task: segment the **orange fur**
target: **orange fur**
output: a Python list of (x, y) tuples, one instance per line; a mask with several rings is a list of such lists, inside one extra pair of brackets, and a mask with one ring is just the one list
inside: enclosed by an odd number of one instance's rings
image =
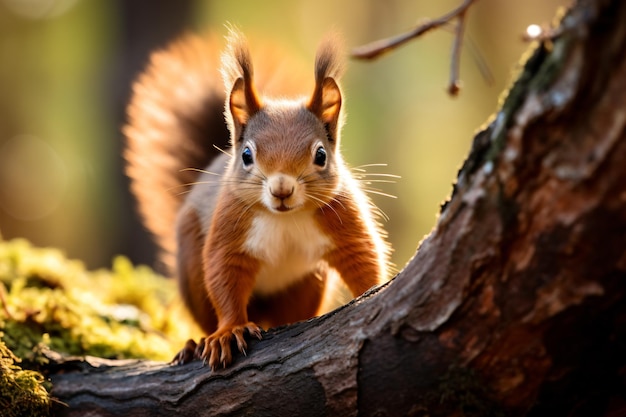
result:
[[(336, 38), (330, 38), (321, 44), (316, 57), (313, 92), (309, 99), (272, 99), (257, 92), (256, 75), (246, 40), (239, 32), (231, 31), (220, 69), (227, 92), (216, 89), (214, 80), (216, 69), (209, 70), (208, 62), (215, 53), (202, 49), (214, 45), (189, 36), (154, 56), (150, 68), (139, 78), (129, 109), (129, 124), (126, 128), (128, 169), (146, 224), (157, 236), (164, 250), (176, 254), (176, 270), (183, 299), (196, 320), (208, 335), (194, 353), (214, 368), (228, 365), (232, 360), (231, 342), (243, 353), (247, 347), (245, 334), (261, 337), (259, 325), (275, 326), (309, 318), (320, 313), (320, 307), (336, 285), (327, 285), (328, 275), (336, 271), (355, 297), (386, 279), (389, 248), (373, 215), (373, 207), (346, 166), (339, 151), (340, 133), (343, 122), (342, 95), (338, 82), (342, 67)], [(210, 153), (212, 141), (220, 139), (223, 126), (228, 126), (232, 157)], [(183, 81), (180, 91), (164, 78), (173, 74), (198, 76), (197, 91)], [(164, 185), (174, 186), (196, 181), (184, 199), (171, 196)], [(285, 85), (302, 85), (298, 75), (270, 70)], [(225, 107), (225, 123), (217, 130), (207, 129), (207, 120), (215, 120)], [(170, 242), (172, 233), (167, 230), (165, 223), (176, 227), (175, 245)], [(187, 102), (166, 99), (185, 93)], [(205, 172), (176, 171), (188, 166)], [(188, 352), (177, 357), (181, 362), (190, 359)], [(186, 125), (203, 128), (194, 131)]]

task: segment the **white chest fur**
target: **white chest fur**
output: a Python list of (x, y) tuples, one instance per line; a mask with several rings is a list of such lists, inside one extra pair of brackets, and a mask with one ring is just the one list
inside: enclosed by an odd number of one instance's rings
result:
[(281, 291), (299, 280), (306, 274), (316, 269), (325, 253), (332, 248), (332, 243), (328, 237), (321, 232), (310, 213), (306, 212), (280, 213), (275, 214), (267, 213), (256, 216), (253, 221), (245, 242), (244, 247), (247, 252), (262, 262), (262, 266), (255, 283), (254, 292), (264, 296)]

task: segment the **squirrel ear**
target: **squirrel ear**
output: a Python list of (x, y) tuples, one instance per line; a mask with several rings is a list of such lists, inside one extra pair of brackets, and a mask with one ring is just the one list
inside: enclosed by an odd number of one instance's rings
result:
[(319, 86), (317, 85), (308, 107), (310, 111), (317, 115), (322, 122), (329, 124), (337, 124), (341, 107), (341, 103), (342, 99), (340, 90), (335, 80), (331, 77), (326, 77)]
[(342, 122), (341, 113), (342, 96), (341, 91), (336, 81), (341, 74), (343, 65), (340, 53), (342, 42), (338, 35), (331, 33), (327, 38), (323, 40), (318, 49), (315, 62), (315, 89), (307, 107), (312, 112), (324, 123), (328, 131), (329, 139), (336, 141), (338, 138), (338, 132)]
[(250, 81), (246, 82), (243, 78), (238, 78), (234, 84), (230, 94), (229, 107), (235, 127), (240, 127), (246, 124), (250, 117), (254, 115), (261, 107), (260, 102)]
[(228, 105), (233, 122), (233, 126), (235, 130), (233, 137), (239, 140), (244, 126), (248, 121), (261, 107), (261, 103), (255, 92), (254, 87), (251, 83), (247, 83), (243, 78), (237, 78), (230, 93)]
[(326, 77), (321, 83), (321, 85), (316, 85), (314, 93), (307, 108), (318, 117), (328, 128), (331, 139), (336, 140), (342, 100), (341, 92), (339, 87), (333, 77)]
[(250, 53), (247, 42), (244, 36), (234, 28), (230, 28), (228, 38), (228, 45), (222, 56), (222, 66), (221, 71), (228, 95), (226, 102), (226, 116), (231, 132), (232, 141), (236, 142), (240, 140), (244, 125), (262, 106), (253, 83), (253, 68)]

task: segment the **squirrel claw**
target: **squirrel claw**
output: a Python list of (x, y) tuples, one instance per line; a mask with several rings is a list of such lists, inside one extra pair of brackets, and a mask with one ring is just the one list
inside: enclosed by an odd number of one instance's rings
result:
[[(198, 357), (198, 345), (193, 339), (189, 339), (184, 346), (176, 355), (171, 361), (170, 364), (175, 365), (181, 365), (186, 364), (192, 361)], [(201, 338), (200, 343), (204, 342)]]
[(232, 361), (231, 343), (233, 338), (237, 345), (237, 349), (245, 356), (247, 356), (247, 343), (245, 339), (245, 333), (255, 337), (260, 340), (262, 339), (261, 329), (255, 324), (251, 322), (240, 325), (218, 331), (205, 338), (201, 338), (198, 343), (191, 339), (186, 342), (184, 347), (177, 354), (170, 363), (177, 365), (182, 365), (197, 359), (202, 360), (204, 366), (209, 365), (212, 371), (217, 370), (220, 366), (226, 368)]
[(244, 334), (247, 333), (261, 339), (261, 330), (255, 323), (249, 322), (248, 323), (218, 330), (206, 338), (202, 344), (202, 347), (198, 346), (196, 350), (203, 361), (208, 364), (212, 371), (216, 369), (221, 365), (225, 369), (232, 361), (232, 352), (231, 343), (234, 339), (237, 345), (237, 349), (246, 357), (247, 344)]
[(262, 340), (262, 329), (259, 327), (254, 323), (249, 323), (245, 325), (245, 330), (247, 330), (248, 334), (255, 337), (259, 340)]

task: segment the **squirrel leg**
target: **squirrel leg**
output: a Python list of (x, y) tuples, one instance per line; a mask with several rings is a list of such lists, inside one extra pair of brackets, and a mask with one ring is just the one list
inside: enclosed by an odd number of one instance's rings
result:
[(201, 327), (203, 331), (209, 334), (215, 331), (217, 327), (217, 318), (214, 308), (208, 300), (209, 296), (204, 281), (204, 268), (202, 260), (202, 250), (205, 237), (202, 233), (202, 227), (197, 212), (191, 207), (183, 207), (179, 215), (177, 225), (177, 241), (178, 245), (176, 271), (180, 293), (187, 307), (194, 319)]
[(367, 251), (359, 252), (356, 248), (352, 248), (352, 256), (347, 256), (342, 252), (338, 252), (329, 256), (329, 264), (336, 269), (354, 297), (358, 297), (371, 288), (381, 283), (383, 279), (381, 272), (381, 268), (375, 260), (376, 256)]
[[(205, 334), (210, 334), (217, 329), (217, 319), (215, 311), (212, 305), (208, 300), (208, 294), (204, 282), (204, 271), (202, 259), (202, 249), (205, 238), (202, 233), (202, 227), (197, 213), (192, 206), (184, 206), (180, 211), (177, 221), (177, 245), (176, 274), (178, 281), (180, 293), (185, 304), (194, 319), (201, 327)], [(172, 364), (184, 364), (200, 358), (204, 345), (203, 338), (197, 343), (190, 338), (171, 361)]]
[(232, 362), (231, 342), (235, 341), (238, 349), (241, 353), (246, 354), (247, 344), (244, 337), (246, 333), (261, 339), (261, 328), (254, 323), (248, 320), (247, 307), (254, 285), (254, 278), (259, 267), (259, 262), (250, 256), (240, 253), (222, 253), (218, 250), (214, 252), (208, 251), (204, 252), (207, 261), (205, 276), (205, 283), (209, 296), (217, 315), (218, 321), (217, 330), (205, 338), (203, 350), (199, 357), (209, 364), (212, 370), (216, 369), (221, 364), (224, 368)]
[(336, 216), (327, 216), (320, 223), (331, 233), (338, 237), (335, 241), (336, 247), (325, 256), (328, 264), (338, 272), (354, 297), (360, 296), (368, 289), (383, 282), (386, 276), (386, 263), (385, 246), (376, 244), (377, 236), (373, 235), (359, 215), (358, 211), (350, 201), (344, 199), (340, 201), (334, 201), (329, 204)]

